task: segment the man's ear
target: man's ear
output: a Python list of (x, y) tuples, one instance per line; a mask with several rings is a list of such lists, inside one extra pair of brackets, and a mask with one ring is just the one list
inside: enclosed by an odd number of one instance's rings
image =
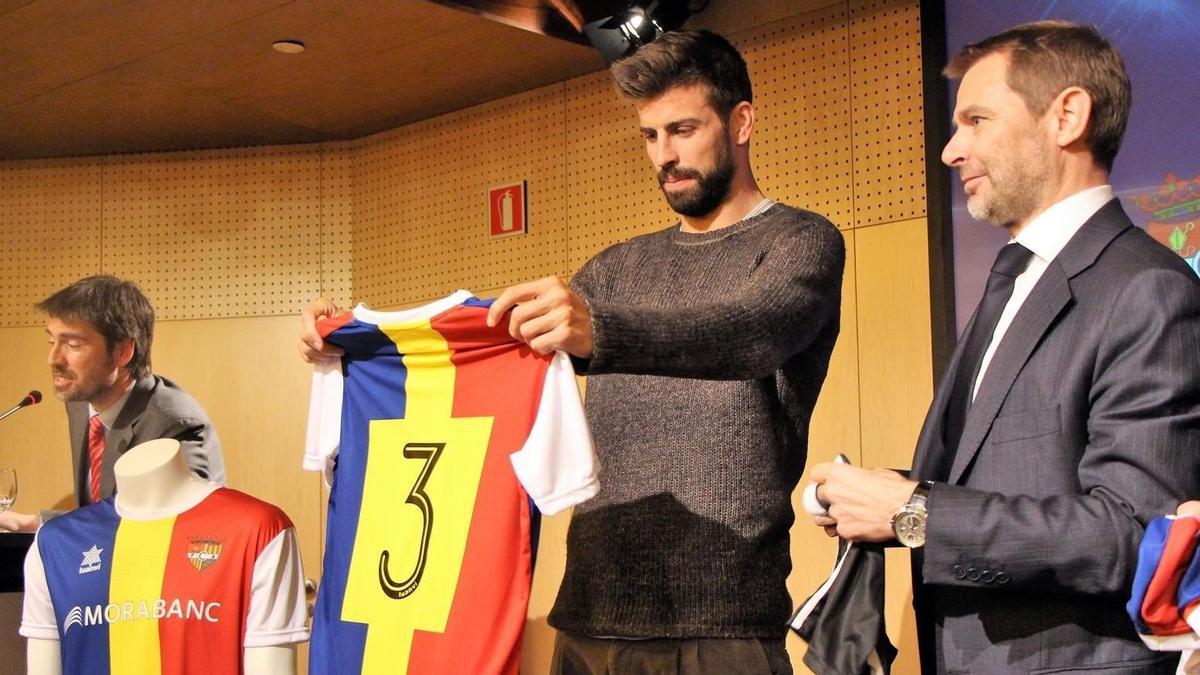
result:
[(135, 354), (136, 348), (135, 341), (130, 338), (118, 342), (110, 352), (116, 366), (120, 368), (125, 368), (130, 362)]
[(1081, 87), (1073, 86), (1065, 89), (1055, 98), (1047, 112), (1054, 123), (1054, 136), (1056, 144), (1062, 149), (1085, 138), (1090, 121), (1092, 110), (1092, 96)]
[(755, 110), (751, 103), (743, 101), (735, 106), (730, 113), (728, 126), (733, 142), (738, 145), (745, 145), (749, 143), (756, 120)]

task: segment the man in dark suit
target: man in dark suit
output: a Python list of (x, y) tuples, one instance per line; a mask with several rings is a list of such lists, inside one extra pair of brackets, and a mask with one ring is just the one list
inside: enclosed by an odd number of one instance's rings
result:
[[(199, 477), (224, 484), (224, 466), (218, 436), (202, 407), (174, 383), (150, 372), (150, 357), (155, 313), (149, 301), (135, 284), (109, 276), (86, 277), (43, 300), (36, 307), (48, 315), (49, 358), (55, 396), (67, 404), (77, 503), (86, 506), (111, 495), (114, 490), (113, 464), (125, 451), (143, 441), (166, 437), (180, 440), (188, 464)], [(0, 528), (31, 532), (39, 526), (43, 516), (8, 512), (0, 514)]]
[(1049, 20), (1017, 27), (966, 48), (946, 67), (948, 76), (962, 78), (953, 119), (958, 129), (942, 154), (943, 161), (960, 172), (972, 216), (1006, 227), (1013, 238), (997, 258), (982, 302), (961, 340), (920, 433), (910, 479), (891, 471), (822, 463), (811, 472), (826, 513), (814, 519), (829, 532), (858, 541), (898, 540), (913, 549), (914, 595), (923, 670), (929, 673), (1055, 672), (1173, 673), (1173, 657), (1145, 649), (1123, 611), (1136, 565), (1138, 544), (1147, 521), (1200, 491), (1200, 282), (1181, 260), (1132, 224), (1107, 183), (1130, 107), (1130, 87), (1121, 58), (1093, 28)]

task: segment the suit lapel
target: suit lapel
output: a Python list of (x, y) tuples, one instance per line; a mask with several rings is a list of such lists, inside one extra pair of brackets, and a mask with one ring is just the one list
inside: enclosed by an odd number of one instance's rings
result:
[(151, 375), (136, 382), (111, 429), (106, 432), (101, 487), (102, 493), (107, 494), (115, 492), (115, 485), (113, 468), (116, 462), (131, 446), (135, 441), (137, 424), (146, 408), (156, 383)]
[(977, 391), (974, 402), (968, 409), (961, 438), (948, 481), (956, 484), (977, 453), (999, 410), (1021, 370), (1055, 319), (1073, 299), (1068, 281), (1060, 266), (1052, 261), (1039, 280), (1034, 290), (1025, 300), (994, 353)]
[[(956, 483), (961, 480), (979, 450), (1015, 380), (1059, 315), (1069, 306), (1073, 299), (1070, 280), (1093, 264), (1107, 246), (1123, 231), (1132, 225), (1117, 199), (1113, 199), (1093, 215), (1077, 232), (1049, 265), (1030, 294), (1021, 306), (997, 348), (981, 381), (974, 402), (968, 410), (963, 432), (950, 473), (949, 482)], [(941, 431), (941, 419), (936, 430)]]

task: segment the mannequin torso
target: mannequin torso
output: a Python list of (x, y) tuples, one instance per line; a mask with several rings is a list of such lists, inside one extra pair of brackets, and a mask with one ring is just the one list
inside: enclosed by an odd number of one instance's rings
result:
[[(172, 439), (157, 439), (142, 444), (130, 450), (118, 460), (114, 468), (117, 490), (115, 507), (124, 520), (155, 520), (183, 513), (201, 502), (219, 487), (192, 474), (184, 458), (179, 441)], [(243, 649), (244, 672), (271, 675), (293, 674), (297, 668), (295, 644), (263, 646)], [(30, 638), (27, 647), (28, 674), (33, 675), (62, 675), (60, 643), (56, 640)]]

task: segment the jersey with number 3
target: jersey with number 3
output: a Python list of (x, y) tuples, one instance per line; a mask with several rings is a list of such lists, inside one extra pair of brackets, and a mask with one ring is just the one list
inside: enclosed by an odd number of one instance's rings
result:
[(313, 380), (305, 468), (325, 471), (330, 490), (324, 571), (314, 615), (310, 673), (475, 674), (518, 673), (537, 533), (538, 511), (552, 514), (593, 496), (598, 488), (596, 463), (570, 361), (565, 355), (541, 356), (511, 338), (504, 326), (486, 327), (487, 302), (461, 291), (428, 306), (400, 312), (374, 312), (359, 305), (353, 312), (322, 320), (318, 327), (325, 340), (346, 350), (340, 366), (318, 368)]

